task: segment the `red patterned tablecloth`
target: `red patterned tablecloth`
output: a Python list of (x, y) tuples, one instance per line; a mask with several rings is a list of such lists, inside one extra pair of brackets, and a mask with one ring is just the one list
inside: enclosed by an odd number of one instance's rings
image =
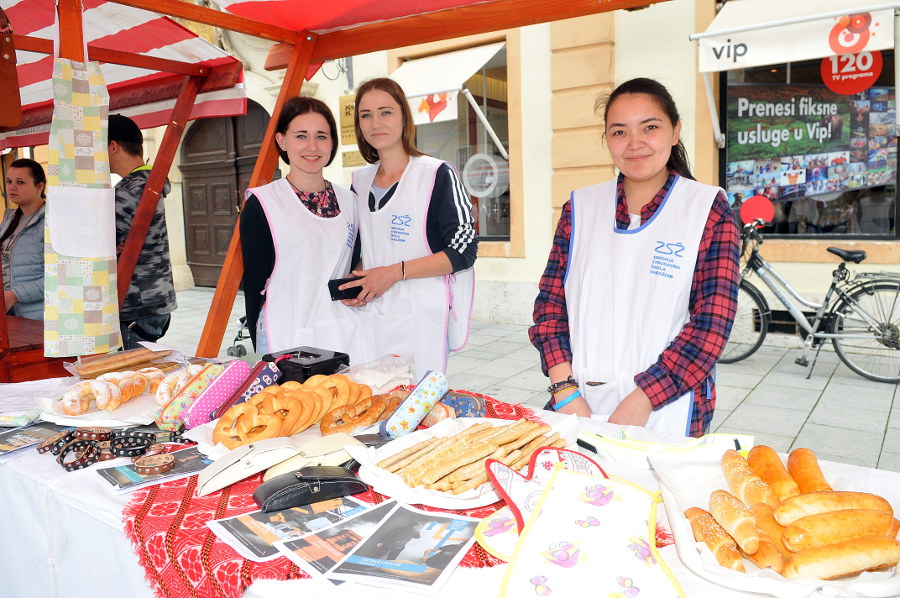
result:
[[(195, 497), (197, 476), (176, 480), (136, 491), (123, 511), (125, 533), (130, 540), (151, 587), (160, 598), (238, 598), (256, 579), (285, 580), (309, 576), (285, 557), (259, 563), (243, 559), (230, 547), (218, 539), (206, 525), (208, 521), (234, 516), (257, 510), (251, 494), (262, 482), (262, 472), (220, 491), (201, 497)], [(483, 395), (468, 393), (485, 400), (488, 417), (512, 420), (520, 418), (539, 419), (530, 408), (504, 403)], [(503, 562), (485, 552), (476, 542), (460, 564), (465, 567), (489, 567)], [(461, 515), (484, 518), (503, 504), (496, 503), (482, 508), (454, 512)], [(381, 503), (387, 497), (370, 490), (354, 497), (373, 504)]]

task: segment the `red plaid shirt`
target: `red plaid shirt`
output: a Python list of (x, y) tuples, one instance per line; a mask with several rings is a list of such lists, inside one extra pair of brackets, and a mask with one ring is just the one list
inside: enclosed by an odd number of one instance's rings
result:
[[(713, 202), (701, 239), (691, 288), (690, 303), (690, 320), (680, 333), (649, 368), (634, 377), (635, 382), (648, 396), (654, 409), (658, 409), (693, 389), (694, 395), (690, 431), (691, 436), (700, 436), (708, 430), (715, 406), (714, 368), (727, 340), (735, 314), (739, 279), (739, 230), (725, 195), (721, 190)], [(546, 268), (540, 282), (533, 315), (535, 325), (529, 329), (531, 341), (541, 354), (542, 367), (545, 374), (549, 368), (572, 360), (564, 284), (568, 263), (571, 232), (571, 202), (567, 202), (563, 208)], [(676, 173), (671, 171), (668, 179), (652, 201), (642, 208), (641, 219), (643, 224), (653, 216), (676, 179)], [(621, 174), (617, 186), (617, 228), (626, 230), (630, 223)]]

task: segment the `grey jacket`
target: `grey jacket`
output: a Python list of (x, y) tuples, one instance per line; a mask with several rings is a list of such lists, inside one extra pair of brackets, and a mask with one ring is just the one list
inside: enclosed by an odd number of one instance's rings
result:
[[(10, 259), (10, 287), (18, 297), (18, 301), (11, 309), (12, 315), (37, 320), (43, 320), (44, 299), (44, 205), (35, 214), (31, 221), (16, 239), (12, 247)], [(0, 237), (10, 225), (16, 210), (11, 209), (6, 211), (0, 229)]]

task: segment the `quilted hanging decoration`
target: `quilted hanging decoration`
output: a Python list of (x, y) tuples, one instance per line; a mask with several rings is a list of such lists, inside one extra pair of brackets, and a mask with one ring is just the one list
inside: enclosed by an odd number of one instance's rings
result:
[(109, 352), (121, 346), (118, 310), (115, 246), (114, 192), (111, 188), (106, 140), (109, 96), (98, 64), (93, 62), (79, 62), (57, 57), (54, 61), (53, 76), (54, 110), (49, 142), (48, 187), (45, 227), (45, 287), (44, 344), (46, 356), (59, 357)]

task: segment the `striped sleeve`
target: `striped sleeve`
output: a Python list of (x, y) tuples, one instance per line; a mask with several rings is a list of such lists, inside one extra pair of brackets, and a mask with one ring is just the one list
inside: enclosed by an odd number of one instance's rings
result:
[(478, 241), (474, 223), (472, 202), (455, 169), (447, 162), (438, 167), (428, 212), (426, 234), (429, 245), (433, 252), (443, 251), (450, 259), (454, 272), (471, 267), (476, 260)]

